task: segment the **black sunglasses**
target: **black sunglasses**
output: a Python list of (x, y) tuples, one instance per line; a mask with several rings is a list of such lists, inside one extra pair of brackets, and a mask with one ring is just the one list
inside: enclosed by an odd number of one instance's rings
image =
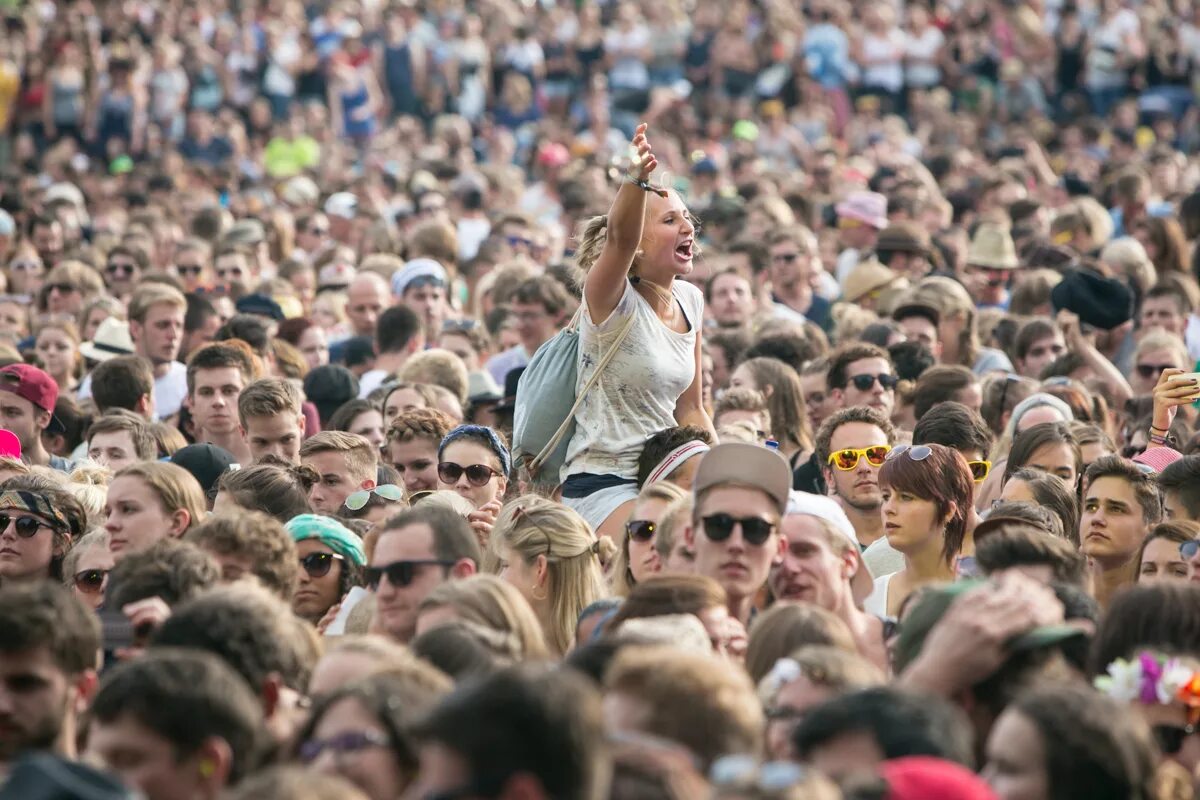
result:
[(470, 484), (475, 487), (481, 487), (487, 484), (495, 474), (500, 476), (500, 472), (486, 465), (478, 464), (465, 467), (453, 462), (441, 462), (438, 466), (438, 477), (444, 484), (455, 484), (465, 472)]
[(702, 518), (705, 534), (712, 542), (721, 542), (726, 540), (731, 536), (735, 526), (741, 525), (743, 538), (751, 545), (760, 546), (766, 542), (777, 526), (774, 522), (755, 517), (738, 518), (724, 513), (718, 513)]
[(886, 390), (892, 390), (898, 385), (898, 379), (896, 376), (884, 373), (876, 375), (864, 374), (852, 376), (849, 380), (855, 387), (859, 391), (865, 392), (870, 390), (874, 385), (877, 380), (882, 387)]
[(91, 569), (75, 573), (73, 577), (73, 584), (80, 591), (87, 594), (95, 594), (101, 592), (105, 587), (109, 571), (101, 569)]
[(654, 535), (658, 526), (654, 522), (647, 520), (631, 520), (626, 525), (626, 531), (629, 538), (641, 542), (648, 542)]
[(201, 274), (204, 269), (204, 265), (177, 265), (176, 268), (177, 272), (181, 274), (189, 274), (197, 276)]
[(409, 586), (416, 576), (418, 567), (427, 566), (441, 566), (446, 571), (456, 562), (436, 559), (419, 559), (398, 561), (378, 567), (368, 567), (364, 569), (365, 582), (370, 589), (377, 590), (383, 577), (386, 576), (388, 580), (394, 587), (401, 588)]
[(16, 516), (5, 513), (0, 513), (0, 532), (6, 531), (11, 523), (15, 523), (15, 529), (18, 536), (27, 539), (32, 538), (40, 528), (44, 527), (53, 530), (58, 530), (57, 526), (32, 516)]
[(343, 560), (343, 556), (335, 554), (319, 552), (315, 552), (299, 558), (299, 562), (301, 566), (310, 577), (315, 578), (323, 577), (329, 574), (334, 560)]
[(70, 283), (60, 282), (47, 284), (45, 288), (48, 293), (56, 290), (61, 294), (67, 294), (79, 291), (77, 287)]
[(1136, 370), (1139, 376), (1144, 379), (1149, 379), (1160, 375), (1166, 369), (1176, 368), (1174, 364), (1159, 365), (1149, 364), (1136, 364)]
[(106, 266), (106, 272), (109, 274), (117, 274), (118, 272), (127, 275), (132, 275), (136, 269), (135, 264), (121, 263), (111, 263)]
[(1159, 725), (1152, 726), (1152, 732), (1164, 755), (1175, 755), (1179, 753), (1186, 738), (1197, 732), (1197, 726), (1193, 724), (1185, 726)]

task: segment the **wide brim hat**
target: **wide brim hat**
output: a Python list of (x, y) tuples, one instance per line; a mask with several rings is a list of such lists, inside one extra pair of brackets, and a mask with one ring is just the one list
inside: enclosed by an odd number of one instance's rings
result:
[(1015, 245), (1008, 227), (993, 223), (984, 223), (979, 225), (968, 247), (966, 261), (968, 266), (999, 270), (1012, 270), (1021, 268), (1021, 262), (1017, 255)]
[(120, 356), (130, 355), (134, 353), (135, 349), (129, 330), (128, 322), (110, 316), (102, 321), (96, 331), (93, 340), (84, 342), (79, 345), (79, 352), (87, 359), (98, 362), (104, 361)]

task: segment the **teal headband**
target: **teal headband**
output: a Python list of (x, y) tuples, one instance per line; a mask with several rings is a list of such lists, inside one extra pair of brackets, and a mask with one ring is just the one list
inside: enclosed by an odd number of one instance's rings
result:
[(292, 518), (284, 527), (296, 542), (312, 539), (317, 539), (327, 546), (337, 554), (357, 565), (362, 566), (366, 561), (360, 538), (338, 521), (330, 517), (313, 514), (302, 514)]

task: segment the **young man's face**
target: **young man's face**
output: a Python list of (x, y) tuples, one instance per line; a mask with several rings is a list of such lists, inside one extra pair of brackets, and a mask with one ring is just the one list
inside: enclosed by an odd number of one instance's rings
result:
[(211, 369), (199, 369), (195, 374), (193, 392), (190, 399), (192, 416), (197, 430), (207, 434), (228, 435), (238, 430), (237, 401), (239, 394), (245, 387), (245, 378), (240, 369), (233, 367), (222, 367)]
[(446, 292), (445, 287), (428, 283), (406, 290), (401, 301), (419, 316), (425, 326), (427, 335), (434, 336), (440, 331), (441, 323), (446, 315)]
[(254, 461), (260, 461), (268, 454), (276, 456), (289, 463), (300, 464), (299, 452), (304, 432), (304, 416), (288, 412), (267, 416), (252, 416), (246, 418), (243, 433)]
[(416, 438), (405, 442), (394, 441), (386, 446), (392, 466), (400, 473), (406, 492), (410, 495), (422, 491), (438, 490), (438, 477), (437, 472), (438, 458), (437, 453), (438, 443), (430, 440)]
[(1164, 519), (1168, 521), (1196, 521), (1188, 511), (1182, 501), (1181, 492), (1178, 490), (1168, 490), (1163, 492), (1164, 515)]
[[(882, 500), (878, 481), (879, 465), (872, 464), (867, 457), (860, 453), (856, 464), (851, 470), (843, 470), (828, 464), (822, 465), (829, 488), (845, 504), (859, 511), (879, 510)], [(843, 450), (885, 446), (889, 444), (886, 433), (875, 425), (863, 422), (848, 422), (839, 426), (833, 431), (830, 441), (830, 454)]]
[(7, 391), (0, 391), (0, 426), (13, 432), (17, 437), (21, 445), (23, 454), (35, 450), (43, 430), (49, 425), (51, 415), (27, 400)]
[(209, 796), (205, 785), (212, 781), (211, 770), (202, 769), (198, 753), (182, 759), (173, 744), (157, 734), (126, 713), (109, 722), (93, 721), (89, 731), (87, 755), (89, 759), (101, 764), (125, 785), (139, 791), (149, 800), (170, 800), (177, 798)]
[(88, 456), (91, 460), (116, 472), (140, 460), (134, 444), (132, 435), (127, 431), (111, 431), (94, 434), (88, 444)]
[[(447, 570), (435, 564), (413, 566), (412, 580), (406, 585), (395, 584), (385, 575), (375, 590), (377, 619), (387, 635), (401, 642), (409, 642), (415, 634), (419, 605), (433, 590), (447, 579)], [(433, 531), (427, 523), (417, 523), (398, 530), (387, 530), (378, 540), (370, 563), (372, 567), (383, 567), (397, 562), (412, 561), (430, 561), (436, 559)]]
[(721, 327), (736, 327), (745, 323), (754, 311), (754, 300), (749, 281), (735, 273), (728, 273), (718, 277), (712, 284), (709, 305), (712, 315)]
[(248, 286), (254, 282), (256, 276), (254, 275), (248, 259), (244, 255), (240, 254), (225, 254), (217, 257), (215, 265), (215, 272), (218, 282), (222, 284), (236, 283)]
[(530, 353), (534, 352), (556, 332), (556, 320), (546, 309), (543, 305), (535, 303), (529, 304), (514, 302), (512, 306), (512, 315), (516, 322), (516, 331), (521, 341), (522, 346)]
[(941, 344), (938, 334), (937, 326), (929, 318), (919, 315), (912, 315), (900, 320), (897, 324), (907, 340), (919, 342), (929, 347), (935, 358), (940, 360), (941, 350)]
[[(851, 362), (845, 372), (847, 382), (845, 387), (832, 389), (831, 392), (838, 397), (841, 407), (867, 406), (878, 410), (887, 418), (891, 417), (894, 404), (894, 386), (890, 388), (885, 387), (880, 376), (894, 377), (894, 372), (890, 363), (884, 358), (870, 357)], [(865, 389), (859, 387), (856, 383), (856, 377), (865, 384), (868, 377), (872, 379)]]
[(144, 356), (156, 365), (171, 363), (177, 359), (183, 335), (185, 310), (168, 303), (161, 303), (150, 307), (146, 314), (144, 322), (130, 321), (130, 334), (136, 344), (138, 354)]
[(1148, 298), (1144, 300), (1140, 312), (1140, 326), (1142, 330), (1157, 327), (1172, 335), (1182, 336), (1186, 326), (1186, 317), (1182, 312), (1178, 301), (1174, 298), (1166, 296)]
[(0, 766), (8, 767), (22, 752), (59, 749), (64, 743), (61, 739), (66, 722), (79, 711), (96, 678), (91, 672), (74, 678), (64, 673), (55, 663), (48, 647), (39, 646), (19, 652), (0, 652)]
[(1082, 510), (1080, 525), (1081, 552), (1105, 567), (1112, 568), (1128, 562), (1136, 553), (1147, 532), (1147, 525), (1133, 488), (1125, 479), (1114, 476), (1096, 478), (1088, 487)]
[(1066, 351), (1065, 342), (1061, 334), (1056, 332), (1052, 335), (1035, 341), (1029, 346), (1024, 359), (1020, 360), (1019, 367), (1020, 372), (1023, 376), (1038, 379), (1046, 367)]
[(374, 481), (375, 476), (352, 475), (345, 453), (334, 451), (315, 452), (303, 458), (303, 463), (315, 469), (321, 477), (309, 492), (309, 501), (314, 511), (323, 514), (337, 514), (349, 495), (362, 488), (365, 481)]
[(771, 569), (770, 584), (775, 599), (811, 603), (831, 611), (835, 609), (849, 575), (850, 568), (838, 553), (830, 546), (829, 535), (818, 518), (808, 515), (791, 515), (784, 518), (781, 524), (781, 532), (787, 545), (781, 562)]
[[(712, 578), (722, 585), (731, 599), (744, 599), (754, 596), (766, 581), (772, 562), (783, 554), (783, 541), (778, 531), (779, 515), (770, 498), (760, 490), (734, 486), (722, 486), (709, 490), (704, 496), (693, 527), (687, 531), (686, 538), (695, 552), (695, 572)], [(754, 544), (748, 541), (743, 523), (735, 524), (729, 536), (721, 541), (715, 541), (711, 538), (721, 514), (738, 520), (751, 519), (761, 520), (775, 526), (764, 543)]]

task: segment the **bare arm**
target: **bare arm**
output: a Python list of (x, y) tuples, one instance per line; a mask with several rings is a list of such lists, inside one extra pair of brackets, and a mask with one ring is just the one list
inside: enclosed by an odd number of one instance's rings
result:
[(1110, 390), (1114, 407), (1123, 408), (1125, 403), (1133, 397), (1133, 392), (1125, 377), (1111, 361), (1098, 351), (1089, 339), (1082, 334), (1079, 317), (1068, 310), (1059, 311), (1057, 321), (1062, 329), (1069, 348), (1078, 354)]
[[(646, 207), (646, 192), (630, 182), (623, 182), (609, 211), (605, 241), (599, 256), (588, 272), (584, 286), (584, 297), (593, 323), (599, 325), (614, 311), (623, 293), (628, 273), (642, 237)], [(638, 158), (631, 173), (641, 180), (646, 180), (658, 164), (645, 135), (646, 124), (638, 126), (633, 142)]]
[(694, 322), (696, 332), (695, 363), (695, 375), (692, 383), (677, 400), (674, 415), (677, 422), (680, 426), (692, 425), (707, 430), (714, 442), (718, 441), (713, 423), (703, 405), (702, 332), (701, 320)]

